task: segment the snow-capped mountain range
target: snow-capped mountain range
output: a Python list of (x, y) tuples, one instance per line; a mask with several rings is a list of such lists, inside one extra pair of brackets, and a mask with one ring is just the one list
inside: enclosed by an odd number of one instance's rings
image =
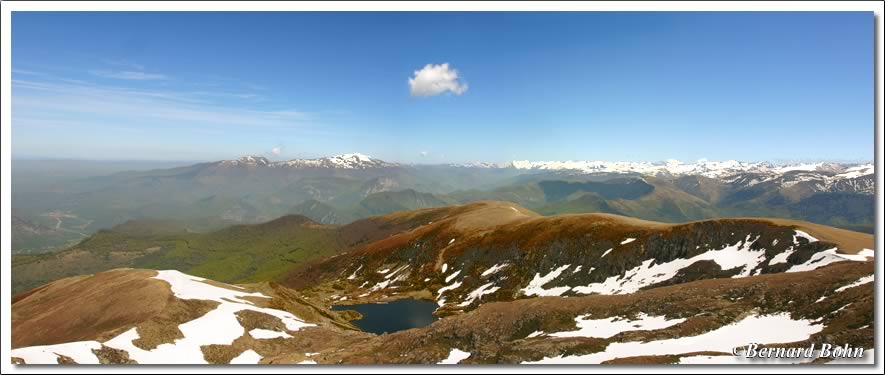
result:
[[(781, 175), (790, 174), (800, 175), (804, 172), (826, 175), (829, 180), (851, 179), (874, 174), (874, 167), (873, 163), (859, 164), (842, 164), (826, 162), (790, 164), (775, 164), (766, 162), (714, 161), (699, 161), (695, 163), (684, 163), (677, 160), (669, 160), (662, 162), (559, 161), (538, 161), (516, 160), (511, 162), (500, 164), (482, 162), (459, 164), (448, 164), (448, 166), (463, 168), (512, 168), (522, 170), (549, 171), (571, 171), (585, 174), (610, 173), (636, 174), (654, 176), (666, 176), (697, 175), (706, 177), (733, 180), (744, 174), (761, 175), (755, 183), (764, 182)], [(236, 166), (255, 166), (309, 168), (367, 169), (372, 168), (401, 166), (401, 164), (387, 162), (359, 153), (350, 153), (312, 159), (296, 159), (274, 162), (264, 157), (251, 155), (232, 160), (221, 161), (221, 165)]]
[(828, 172), (838, 179), (854, 178), (874, 173), (874, 164), (847, 165), (832, 163), (814, 163), (778, 165), (764, 162), (751, 163), (732, 160), (728, 161), (700, 161), (696, 163), (687, 164), (676, 160), (669, 160), (661, 163), (639, 162), (576, 161), (514, 161), (506, 165), (513, 168), (529, 170), (569, 170), (587, 173), (633, 173), (656, 176), (665, 175), (698, 175), (713, 178), (720, 178), (747, 173), (766, 175), (780, 175), (790, 172)]
[(385, 162), (360, 153), (349, 153), (327, 157), (312, 159), (294, 159), (286, 161), (272, 162), (267, 158), (259, 156), (248, 155), (235, 160), (226, 160), (219, 162), (221, 165), (230, 166), (261, 166), (281, 168), (285, 167), (298, 169), (309, 168), (361, 169), (388, 167), (398, 166), (397, 164)]

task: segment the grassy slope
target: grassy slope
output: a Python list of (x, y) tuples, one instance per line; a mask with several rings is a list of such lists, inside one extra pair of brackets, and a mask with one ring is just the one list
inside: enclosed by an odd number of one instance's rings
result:
[(240, 225), (209, 233), (165, 232), (151, 232), (153, 227), (146, 229), (147, 235), (136, 235), (135, 224), (130, 223), (120, 229), (102, 231), (70, 249), (51, 254), (13, 257), (13, 293), (18, 293), (56, 279), (77, 275), (93, 273), (120, 267), (139, 267), (157, 269), (173, 269), (224, 282), (251, 282), (272, 280), (296, 264), (318, 257), (333, 255), (341, 249), (335, 227), (316, 224), (303, 217), (287, 216), (267, 223), (255, 225)]

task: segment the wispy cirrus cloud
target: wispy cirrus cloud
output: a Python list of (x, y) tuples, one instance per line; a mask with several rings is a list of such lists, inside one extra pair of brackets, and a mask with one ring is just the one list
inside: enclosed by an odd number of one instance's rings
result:
[(38, 76), (47, 76), (47, 74), (45, 73), (21, 69), (12, 69), (12, 73), (15, 74), (23, 75)]
[(130, 70), (136, 70), (141, 71), (145, 70), (145, 66), (128, 60), (120, 59), (105, 59), (101, 61), (108, 65), (125, 67)]
[(141, 81), (148, 80), (166, 80), (170, 78), (166, 75), (153, 73), (148, 73), (140, 71), (122, 71), (100, 70), (90, 70), (89, 73), (98, 77), (114, 79), (127, 80), (137, 80)]
[(146, 90), (65, 80), (46, 81), (14, 79), (11, 84), (15, 90), (13, 105), (15, 112), (23, 116), (51, 114), (56, 117), (70, 116), (99, 118), (106, 122), (157, 124), (197, 127), (237, 126), (250, 127), (289, 128), (306, 125), (313, 118), (309, 113), (289, 108), (270, 110), (249, 106), (251, 102), (242, 100), (231, 103), (232, 98), (226, 98), (220, 103), (217, 98), (194, 92), (166, 90)]

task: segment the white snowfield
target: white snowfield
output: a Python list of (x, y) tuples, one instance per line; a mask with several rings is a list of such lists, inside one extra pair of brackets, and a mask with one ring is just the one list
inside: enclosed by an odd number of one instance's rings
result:
[(794, 320), (786, 312), (772, 315), (751, 315), (739, 321), (696, 336), (692, 336), (645, 342), (618, 342), (609, 344), (603, 351), (584, 355), (548, 357), (538, 361), (524, 362), (522, 364), (597, 364), (613, 359), (639, 356), (672, 355), (702, 351), (715, 351), (731, 353), (733, 348), (753, 343), (765, 344), (786, 343), (804, 340), (823, 329), (824, 325), (816, 325), (806, 319)]
[(284, 332), (277, 331), (264, 329), (260, 329), (256, 328), (249, 331), (249, 335), (256, 339), (263, 339), (286, 338), (291, 338), (292, 336)]
[(801, 230), (794, 230), (795, 233), (794, 238), (794, 244), (797, 245), (799, 244), (797, 238), (805, 238), (810, 243), (816, 242), (819, 240), (818, 239)]
[[(756, 365), (802, 364), (811, 362), (820, 356), (820, 350), (815, 350), (815, 354), (810, 358), (746, 358), (742, 356), (725, 355), (717, 356), (707, 356), (703, 355), (682, 357), (677, 364), (704, 365), (733, 365), (731, 364), (743, 365), (747, 364)], [(875, 357), (873, 349), (865, 349), (863, 358), (837, 358), (824, 363), (828, 365), (843, 365), (847, 364), (851, 365), (874, 364)]]
[(540, 296), (559, 296), (571, 289), (571, 287), (565, 286), (546, 289), (543, 286), (553, 280), (560, 276), (560, 274), (572, 265), (568, 264), (551, 271), (547, 275), (542, 276), (537, 272), (533, 279), (525, 289), (524, 287), (521, 291), (524, 295), (529, 296), (535, 295)]
[(654, 264), (655, 259), (648, 259), (638, 266), (626, 271), (623, 276), (619, 275), (612, 276), (601, 282), (572, 288), (574, 292), (582, 294), (623, 294), (636, 292), (643, 287), (667, 280), (673, 277), (682, 269), (702, 260), (711, 260), (715, 262), (724, 270), (741, 268), (741, 272), (734, 277), (744, 277), (749, 276), (751, 271), (765, 260), (765, 249), (753, 250), (749, 248), (757, 239), (750, 240), (751, 234), (744, 240), (721, 249), (708, 251), (688, 259), (676, 259), (666, 263)]
[(58, 364), (58, 354), (69, 357), (79, 364), (100, 364), (99, 360), (92, 351), (94, 349), (101, 349), (101, 344), (96, 341), (81, 341), (51, 345), (26, 347), (11, 350), (11, 356), (21, 358), (28, 364)]
[(873, 250), (865, 249), (856, 254), (841, 254), (837, 252), (838, 248), (833, 248), (816, 253), (807, 261), (803, 264), (795, 265), (785, 272), (800, 272), (813, 270), (835, 262), (846, 261), (864, 261), (868, 260), (868, 257), (873, 257)]
[(385, 162), (360, 153), (349, 153), (327, 157), (312, 159), (295, 159), (287, 161), (271, 162), (266, 157), (248, 155), (235, 160), (225, 160), (220, 162), (221, 165), (232, 166), (242, 165), (255, 167), (259, 166), (273, 168), (325, 168), (348, 169), (363, 169), (383, 167), (393, 167), (399, 164)]
[(576, 161), (532, 161), (524, 160), (511, 162), (501, 166), (530, 170), (570, 170), (589, 174), (594, 173), (632, 173), (655, 176), (678, 175), (699, 175), (712, 178), (721, 178), (746, 173), (753, 173), (761, 175), (766, 181), (774, 176), (781, 175), (791, 172), (813, 172), (838, 171), (831, 178), (835, 180), (851, 179), (873, 174), (874, 170), (873, 164), (846, 166), (830, 163), (805, 163), (781, 165), (776, 165), (768, 163), (758, 163), (740, 162), (735, 160), (723, 161), (710, 161), (702, 160), (695, 163), (684, 163), (673, 159), (657, 163), (647, 162)]
[(228, 363), (233, 364), (258, 364), (262, 357), (256, 352), (250, 349), (245, 351), (233, 359)]
[[(256, 306), (242, 297), (270, 298), (260, 293), (252, 293), (230, 289), (205, 283), (205, 279), (172, 270), (158, 271), (154, 278), (162, 280), (170, 284), (172, 291), (177, 298), (217, 301), (219, 306), (198, 318), (181, 324), (178, 327), (184, 337), (173, 342), (162, 344), (151, 350), (146, 350), (136, 347), (132, 342), (140, 337), (134, 327), (103, 343), (107, 347), (128, 351), (129, 358), (141, 364), (206, 364), (200, 347), (206, 345), (231, 345), (233, 341), (245, 334), (245, 328), (241, 326), (236, 316), (238, 311), (249, 310), (274, 316), (280, 319), (288, 331), (297, 331), (305, 327), (314, 326), (285, 311)], [(74, 358), (77, 363), (98, 363), (98, 359), (88, 348), (99, 348), (103, 344), (93, 341), (54, 345), (47, 347), (30, 347), (13, 350), (12, 356), (21, 356), (28, 364), (56, 364), (56, 357), (44, 353), (56, 353)], [(244, 358), (237, 359), (242, 361), (253, 360), (254, 356), (247, 354)]]
[[(783, 252), (779, 253), (770, 259), (768, 264), (771, 265), (783, 263), (787, 262), (790, 255), (795, 252), (794, 247), (800, 245), (798, 238), (805, 238), (810, 243), (819, 241), (817, 239), (805, 232), (800, 230), (794, 230), (793, 241), (793, 245)], [(777, 244), (776, 238), (771, 245), (774, 246)]]
[(506, 263), (502, 263), (504, 264), (497, 264), (482, 272), (481, 276), (484, 277), (488, 276), (495, 273), (508, 266), (510, 264)]
[(459, 281), (441, 288), (437, 291), (437, 302), (439, 306), (444, 306), (446, 301), (446, 299), (442, 297), (444, 293), (450, 290), (456, 289), (462, 285), (462, 281)]
[(848, 289), (870, 283), (874, 281), (874, 275), (869, 275), (863, 277), (852, 283), (836, 289), (833, 293), (838, 293)]
[(457, 306), (462, 307), (470, 306), (474, 301), (478, 299), (484, 295), (491, 294), (495, 292), (501, 288), (495, 286), (491, 282), (485, 284), (468, 294), (466, 299)]
[(449, 364), (457, 364), (461, 361), (470, 357), (471, 353), (459, 350), (460, 349), (452, 349), (449, 354), (447, 358), (437, 364), (451, 365)]
[(782, 252), (777, 254), (769, 260), (769, 265), (779, 264), (781, 263), (785, 263), (787, 262), (790, 255), (796, 251), (792, 248), (792, 247)]
[(582, 315), (575, 318), (578, 330), (552, 333), (547, 335), (557, 337), (586, 337), (609, 338), (623, 332), (645, 330), (654, 330), (666, 328), (683, 322), (687, 319), (682, 318), (669, 320), (662, 316), (650, 316), (641, 312), (635, 320), (622, 317), (614, 317), (599, 319), (591, 319), (589, 315)]
[(458, 276), (461, 272), (461, 270), (458, 270), (445, 278), (445, 282), (447, 283), (451, 282), (451, 280)]
[(634, 239), (636, 238), (628, 238), (620, 242), (621, 245), (629, 244), (630, 243), (636, 240)]

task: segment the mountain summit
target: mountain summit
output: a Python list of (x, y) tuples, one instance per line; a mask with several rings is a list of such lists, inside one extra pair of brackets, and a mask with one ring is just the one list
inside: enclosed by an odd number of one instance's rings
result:
[(277, 168), (294, 168), (298, 169), (315, 168), (354, 169), (361, 169), (380, 168), (398, 166), (394, 163), (390, 163), (359, 153), (350, 153), (313, 159), (294, 159), (286, 161), (272, 162), (264, 157), (248, 155), (235, 160), (223, 160), (218, 163), (225, 166), (263, 166)]

